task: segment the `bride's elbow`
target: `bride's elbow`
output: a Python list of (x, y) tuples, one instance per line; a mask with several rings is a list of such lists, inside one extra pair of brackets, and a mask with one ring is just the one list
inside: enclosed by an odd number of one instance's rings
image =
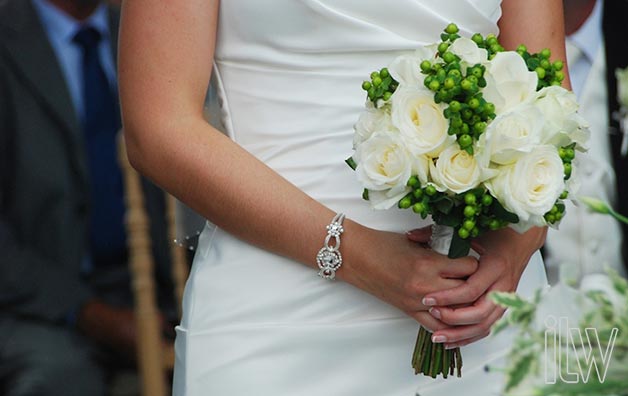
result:
[(127, 157), (130, 164), (137, 172), (146, 176), (150, 174), (153, 167), (157, 166), (155, 159), (161, 156), (155, 152), (159, 146), (155, 141), (159, 135), (148, 132), (152, 129), (150, 125), (139, 125), (129, 122), (124, 122), (123, 129), (123, 134)]

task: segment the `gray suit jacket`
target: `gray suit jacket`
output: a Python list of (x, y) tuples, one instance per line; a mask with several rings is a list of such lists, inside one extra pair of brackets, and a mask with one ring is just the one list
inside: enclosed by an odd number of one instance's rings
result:
[[(81, 264), (86, 252), (90, 206), (88, 173), (81, 130), (59, 65), (31, 2), (26, 0), (0, 0), (0, 317), (7, 315), (57, 321), (61, 321), (94, 293), (91, 286), (81, 276)], [(145, 182), (148, 210), (151, 217), (154, 252), (163, 289), (169, 289), (169, 259), (165, 227), (163, 194), (155, 187)], [(112, 9), (111, 16), (112, 43), (117, 43), (117, 13)], [(129, 276), (125, 263), (119, 263), (111, 269), (117, 276)]]

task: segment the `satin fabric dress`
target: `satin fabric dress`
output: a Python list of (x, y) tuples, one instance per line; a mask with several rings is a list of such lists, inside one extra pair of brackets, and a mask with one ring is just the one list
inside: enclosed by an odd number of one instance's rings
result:
[[(375, 211), (361, 198), (362, 188), (344, 160), (352, 154), (353, 127), (366, 100), (360, 83), (400, 54), (439, 40), (442, 29), (450, 22), (456, 22), (464, 35), (498, 33), (497, 22), (501, 14), (499, 0), (232, 0), (221, 1), (213, 73), (221, 120), (228, 136), (316, 200), (358, 222), (376, 229), (401, 232), (428, 224), (410, 211)], [(485, 364), (498, 362), (510, 345), (510, 334), (488, 338), (463, 349), (464, 366), (462, 379), (435, 380), (414, 374), (410, 362), (419, 324), (397, 309), (348, 284), (320, 279), (313, 269), (241, 241), (208, 223), (200, 237), (199, 246), (185, 293), (183, 320), (177, 329), (174, 392), (176, 396), (241, 395), (288, 395), (311, 396), (332, 395), (387, 396), (440, 395), (455, 391), (468, 396), (499, 394), (501, 376), (484, 372)], [(531, 260), (521, 280), (519, 291), (525, 295), (547, 283), (539, 253)], [(326, 233), (321, 229), (321, 246)]]

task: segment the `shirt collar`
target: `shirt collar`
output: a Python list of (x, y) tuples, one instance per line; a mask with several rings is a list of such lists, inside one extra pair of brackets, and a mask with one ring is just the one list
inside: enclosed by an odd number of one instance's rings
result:
[(601, 9), (603, 0), (597, 0), (595, 5), (590, 15), (579, 29), (569, 37), (570, 41), (582, 51), (590, 63), (593, 63), (602, 42), (602, 18)]
[(90, 26), (96, 29), (105, 38), (109, 38), (108, 10), (105, 4), (100, 4), (94, 12), (84, 21), (78, 21), (53, 5), (46, 0), (31, 0), (39, 14), (43, 25), (49, 35), (61, 38), (64, 41), (71, 42), (78, 30), (85, 26)]

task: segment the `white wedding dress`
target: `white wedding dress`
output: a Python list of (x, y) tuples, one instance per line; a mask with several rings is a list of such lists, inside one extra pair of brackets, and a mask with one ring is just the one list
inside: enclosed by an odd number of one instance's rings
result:
[[(509, 334), (487, 338), (463, 349), (464, 366), (462, 379), (435, 380), (414, 374), (410, 362), (419, 325), (402, 312), (343, 282), (322, 280), (311, 268), (250, 245), (208, 224), (202, 233), (184, 299), (184, 316), (177, 330), (174, 394), (180, 396), (298, 395), (397, 396), (460, 394), (471, 395), (498, 395), (501, 376), (484, 372), (485, 364), (498, 362), (510, 346)], [(409, 210), (373, 211), (361, 197), (362, 190), (352, 170), (343, 161), (352, 154), (352, 128), (365, 102), (361, 82), (401, 53), (438, 40), (440, 32), (451, 20), (457, 23), (463, 34), (497, 32), (496, 22), (500, 16), (500, 0), (222, 0), (213, 73), (220, 102), (221, 121), (231, 138), (315, 199), (358, 222), (374, 228), (400, 232), (426, 225)], [(536, 253), (521, 280), (519, 291), (525, 295), (546, 284), (542, 261)]]

